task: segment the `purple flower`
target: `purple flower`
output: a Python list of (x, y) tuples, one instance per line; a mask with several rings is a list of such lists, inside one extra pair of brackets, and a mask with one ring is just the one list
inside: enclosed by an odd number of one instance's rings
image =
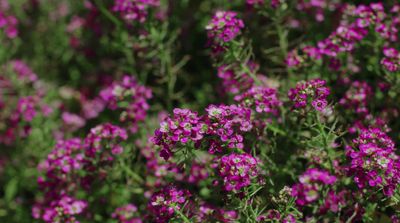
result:
[(13, 39), (17, 37), (18, 35), (18, 31), (17, 27), (18, 25), (18, 21), (16, 17), (11, 15), (7, 15), (0, 11), (0, 29), (4, 29), (4, 32), (8, 38)]
[(153, 194), (148, 204), (148, 209), (152, 216), (154, 221), (158, 223), (167, 222), (176, 215), (176, 210), (183, 211), (182, 208), (185, 203), (188, 202), (191, 195), (188, 190), (182, 190), (177, 188), (173, 186), (168, 186), (163, 188), (158, 192)]
[[(238, 71), (237, 67), (229, 68), (228, 70), (227, 66), (220, 66), (218, 69), (218, 77), (223, 80), (222, 81), (222, 86), (224, 93), (228, 93), (235, 94), (240, 93), (252, 87), (254, 83), (253, 79), (247, 73)], [(255, 65), (251, 64), (250, 63), (249, 68), (249, 69), (253, 70), (255, 69)]]
[(301, 82), (297, 83), (296, 87), (289, 90), (288, 96), (290, 100), (294, 102), (294, 108), (306, 108), (310, 101), (312, 106), (318, 111), (323, 111), (327, 105), (327, 100), (325, 99), (329, 96), (330, 92), (329, 88), (324, 85), (326, 85), (326, 81), (318, 79), (314, 79), (306, 82)]
[(62, 115), (62, 119), (65, 124), (69, 130), (70, 128), (72, 132), (84, 126), (86, 122), (83, 118), (75, 114), (74, 114), (67, 112), (63, 112)]
[(259, 113), (263, 113), (270, 114), (276, 117), (279, 113), (279, 108), (283, 103), (278, 99), (276, 90), (272, 88), (258, 86), (254, 86), (243, 94), (237, 95), (234, 99), (240, 103), (243, 107), (252, 108)]
[(34, 82), (38, 80), (38, 78), (37, 76), (31, 69), (27, 64), (20, 60), (14, 60), (9, 63), (12, 65), (13, 70), (17, 75), (20, 80), (25, 80), (30, 82)]
[(299, 177), (299, 183), (295, 184), (292, 188), (292, 196), (296, 198), (296, 204), (300, 206), (304, 206), (313, 202), (319, 198), (321, 190), (324, 185), (333, 185), (336, 181), (336, 177), (330, 174), (326, 171), (313, 168), (305, 170), (307, 171)]
[(166, 161), (173, 155), (172, 148), (177, 144), (183, 145), (187, 144), (191, 142), (198, 143), (202, 138), (203, 140), (204, 135), (208, 130), (207, 126), (202, 119), (197, 113), (187, 109), (174, 108), (173, 113), (173, 117), (167, 117), (164, 121), (160, 123), (160, 128), (155, 131), (154, 136), (152, 140), (154, 144), (162, 147), (160, 154)]
[(119, 109), (123, 111), (120, 114), (120, 121), (125, 122), (129, 122), (129, 129), (132, 133), (136, 133), (138, 130), (138, 124), (145, 120), (150, 105), (146, 101), (152, 97), (152, 93), (150, 89), (146, 87), (139, 84), (134, 77), (125, 75), (121, 82), (115, 82), (110, 86), (100, 92), (100, 97), (108, 107), (112, 110)]
[(251, 181), (259, 176), (258, 163), (257, 159), (248, 154), (234, 154), (226, 155), (220, 158), (218, 162), (218, 175), (222, 178), (223, 182), (223, 186), (226, 191), (231, 191), (238, 192), (243, 188), (248, 186), (253, 182)]
[(396, 49), (392, 48), (384, 48), (383, 51), (385, 57), (381, 60), (381, 64), (387, 71), (391, 72), (395, 72), (400, 70), (400, 54)]
[(366, 129), (362, 129), (359, 137), (353, 140), (353, 146), (346, 146), (346, 154), (351, 162), (348, 170), (348, 174), (354, 177), (355, 182), (359, 188), (382, 188), (385, 195), (388, 196), (392, 196), (394, 190), (400, 182), (400, 167), (399, 156), (395, 154), (394, 142), (383, 132), (377, 128), (370, 128)]
[(210, 135), (219, 137), (219, 141), (210, 141), (210, 146), (209, 153), (222, 152), (215, 149), (226, 147), (231, 149), (235, 148), (240, 149), (244, 149), (244, 143), (243, 145), (244, 137), (244, 133), (251, 131), (253, 127), (251, 120), (251, 109), (242, 107), (235, 105), (218, 105), (211, 105), (205, 109), (207, 113), (206, 121), (209, 128), (208, 134)]
[(372, 89), (366, 82), (360, 81), (354, 81), (346, 92), (343, 98), (340, 99), (339, 104), (348, 109), (354, 110), (357, 114), (365, 115), (369, 112), (367, 106), (370, 98), (372, 97), (373, 93)]
[(37, 113), (35, 108), (37, 102), (33, 96), (28, 96), (26, 97), (22, 97), (18, 100), (17, 111), (21, 118), (26, 121), (29, 122), (31, 122), (36, 115)]
[(241, 30), (244, 28), (244, 24), (242, 20), (237, 18), (237, 13), (230, 11), (217, 11), (209, 23), (206, 27), (208, 38), (211, 46), (218, 48), (222, 46), (226, 43), (231, 41), (240, 34)]
[(157, 0), (114, 0), (114, 2), (113, 11), (118, 12), (119, 12), (124, 19), (128, 21), (135, 20), (141, 23), (145, 22), (147, 20), (148, 10), (151, 8), (155, 8), (159, 6), (161, 1)]
[(126, 140), (128, 137), (127, 132), (123, 129), (117, 126), (115, 126), (109, 123), (105, 123), (97, 126), (91, 129), (85, 140), (86, 154), (87, 157), (95, 157), (98, 152), (102, 153), (106, 153), (105, 148), (111, 148), (111, 154), (117, 154), (121, 153), (121, 147), (117, 144), (119, 140), (120, 141)]
[(116, 219), (121, 223), (142, 223), (142, 220), (138, 217), (136, 216), (138, 211), (137, 207), (134, 205), (132, 204), (128, 204), (117, 208), (112, 214), (112, 218)]

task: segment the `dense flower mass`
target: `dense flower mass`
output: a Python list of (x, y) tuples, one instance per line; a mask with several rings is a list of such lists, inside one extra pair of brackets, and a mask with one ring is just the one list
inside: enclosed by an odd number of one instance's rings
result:
[(208, 129), (208, 127), (201, 119), (196, 112), (193, 112), (188, 109), (183, 109), (175, 108), (173, 112), (173, 117), (169, 117), (160, 124), (160, 128), (155, 131), (155, 135), (153, 140), (156, 145), (163, 146), (160, 154), (163, 158), (168, 159), (172, 154), (172, 147), (179, 143), (185, 145), (191, 141), (196, 143), (201, 140)]
[(14, 60), (9, 63), (13, 66), (12, 67), (13, 71), (18, 75), (18, 77), (21, 81), (24, 80), (28, 82), (34, 82), (38, 80), (38, 78), (37, 76), (26, 63), (20, 60)]
[(392, 48), (384, 48), (383, 52), (385, 57), (381, 60), (381, 63), (383, 67), (387, 70), (391, 72), (395, 72), (399, 70), (400, 70), (400, 54), (396, 49)]
[(278, 98), (276, 89), (265, 87), (261, 87), (257, 86), (253, 87), (246, 92), (242, 94), (235, 96), (235, 100), (241, 103), (245, 107), (253, 108), (256, 112), (260, 113), (264, 113), (271, 114), (277, 116), (279, 112), (279, 107), (282, 103)]
[[(335, 31), (330, 34), (327, 38), (318, 42), (316, 47), (309, 46), (301, 48), (299, 52), (294, 51), (288, 54), (286, 62), (289, 67), (300, 67), (310, 60), (318, 60), (324, 56), (331, 58), (331, 62), (333, 61), (340, 62), (335, 59), (341, 54), (349, 52), (350, 54), (358, 45), (358, 43), (367, 37), (371, 28), (378, 34), (388, 41), (397, 41), (397, 36), (399, 23), (398, 14), (398, 6), (392, 9), (391, 13), (396, 14), (393, 21), (388, 21), (388, 17), (386, 12), (382, 3), (372, 3), (369, 5), (361, 5), (357, 7), (351, 6), (345, 6), (343, 17)], [(318, 15), (317, 17), (324, 18)]]
[(251, 120), (251, 109), (245, 108), (235, 105), (211, 105), (206, 109), (207, 115), (207, 121), (209, 128), (209, 133), (214, 136), (218, 136), (219, 140), (212, 140), (209, 150), (210, 153), (219, 152), (224, 147), (232, 149), (236, 148), (239, 149), (244, 149), (244, 134), (250, 131), (253, 127)]
[(194, 223), (213, 222), (224, 223), (311, 222), (400, 222), (400, 157), (398, 152), (400, 107), (400, 6), (399, 1), (285, 0), (95, 0), (0, 0), (0, 222), (86, 223), (90, 222), (119, 223)]
[(129, 130), (134, 134), (138, 129), (138, 123), (142, 122), (145, 119), (147, 111), (149, 107), (147, 100), (151, 98), (152, 94), (151, 90), (139, 84), (134, 77), (125, 75), (120, 82), (113, 83), (112, 85), (105, 89), (100, 92), (100, 97), (107, 105), (111, 110), (121, 109), (122, 111), (120, 114), (120, 121), (125, 122), (129, 122)]
[[(237, 94), (241, 92), (250, 88), (254, 84), (254, 80), (250, 77), (245, 72), (241, 73), (239, 73), (233, 68), (229, 68), (225, 66), (220, 66), (218, 69), (218, 77), (222, 80), (222, 84), (224, 92), (225, 93)], [(248, 69), (253, 69), (251, 65)]]
[(119, 143), (120, 140), (126, 140), (128, 137), (126, 130), (108, 123), (97, 126), (92, 129), (86, 138), (85, 143), (87, 148), (86, 152), (87, 156), (95, 156), (99, 152), (104, 153), (103, 148), (102, 142), (105, 141), (107, 149), (110, 149), (110, 151), (113, 155), (117, 155), (121, 153), (123, 149)]
[(318, 199), (321, 194), (322, 187), (326, 185), (331, 185), (335, 183), (337, 179), (335, 176), (329, 174), (329, 172), (322, 170), (312, 168), (306, 170), (306, 172), (302, 174), (299, 178), (299, 183), (295, 184), (292, 188), (292, 194), (296, 199), (296, 205), (303, 206), (311, 203)]
[(132, 204), (128, 204), (121, 207), (119, 207), (112, 213), (112, 217), (122, 223), (142, 223), (142, 221), (140, 218), (136, 217), (135, 216), (135, 212), (136, 214), (138, 210), (136, 206)]
[(115, 0), (114, 2), (113, 11), (118, 12), (119, 12), (124, 19), (129, 21), (134, 20), (142, 23), (146, 21), (148, 13), (148, 8), (156, 7), (160, 5), (160, 1), (158, 0)]
[(16, 17), (12, 15), (7, 15), (3, 12), (1, 11), (1, 7), (0, 9), (0, 29), (8, 38), (12, 39), (17, 37), (18, 35), (18, 30), (17, 25), (18, 27), (18, 21)]
[(400, 182), (400, 164), (398, 155), (395, 154), (395, 149), (393, 141), (381, 130), (374, 128), (362, 130), (358, 138), (354, 139), (353, 142), (354, 146), (348, 146), (346, 149), (346, 153), (351, 162), (348, 172), (354, 177), (354, 180), (359, 188), (376, 188), (383, 189), (384, 194), (389, 196), (393, 195), (395, 189)]
[(179, 189), (173, 186), (167, 186), (160, 191), (156, 193), (152, 196), (148, 205), (149, 211), (153, 214), (154, 218), (154, 222), (166, 222), (173, 218), (177, 213), (182, 211), (182, 208), (187, 201), (188, 203), (188, 198), (190, 197), (190, 193), (188, 191)]
[(343, 106), (347, 109), (353, 109), (354, 112), (358, 114), (363, 115), (368, 114), (368, 100), (373, 94), (372, 88), (366, 82), (354, 81), (346, 92), (343, 98), (340, 99), (339, 104)]
[(244, 23), (241, 19), (237, 18), (237, 13), (230, 11), (217, 11), (207, 26), (206, 25), (207, 34), (210, 44), (215, 47), (221, 46), (225, 43), (229, 42), (236, 38), (241, 32), (244, 27)]
[(330, 89), (326, 85), (326, 80), (314, 79), (306, 82), (301, 82), (297, 83), (296, 88), (291, 88), (288, 94), (289, 98), (294, 104), (294, 108), (305, 108), (311, 104), (318, 112), (324, 110), (328, 103), (327, 98), (330, 93)]
[(226, 191), (239, 191), (243, 188), (249, 186), (254, 179), (258, 177), (259, 174), (257, 165), (258, 165), (257, 159), (248, 154), (234, 154), (234, 153), (227, 156), (220, 157), (218, 168), (218, 175), (222, 178), (223, 182), (223, 186)]
[(45, 173), (44, 177), (39, 177), (38, 182), (40, 187), (44, 191), (46, 196), (44, 201), (36, 203), (32, 210), (33, 218), (40, 219), (46, 222), (56, 222), (58, 221), (75, 222), (75, 215), (80, 214), (87, 207), (87, 202), (80, 200), (76, 200), (68, 195), (68, 191), (64, 189), (73, 179), (74, 184), (69, 185), (70, 190), (74, 190), (78, 183), (77, 174), (80, 169), (82, 169), (84, 164), (83, 145), (80, 139), (71, 139), (64, 141), (59, 141), (52, 152), (48, 156), (47, 160), (39, 165), (39, 170)]

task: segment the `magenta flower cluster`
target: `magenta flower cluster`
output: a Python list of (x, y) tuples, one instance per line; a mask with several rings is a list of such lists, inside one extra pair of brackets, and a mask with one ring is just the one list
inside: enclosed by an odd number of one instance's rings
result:
[(160, 0), (114, 0), (114, 5), (112, 9), (116, 12), (119, 12), (124, 19), (128, 21), (137, 21), (141, 23), (145, 22), (147, 20), (148, 12), (149, 8), (155, 8), (159, 6), (160, 4)]
[(321, 22), (325, 20), (325, 11), (334, 11), (343, 6), (342, 5), (339, 1), (315, 0), (300, 0), (298, 1), (297, 2), (296, 9), (300, 11), (308, 14), (312, 14), (317, 22)]
[(395, 72), (400, 70), (400, 52), (393, 48), (384, 48), (383, 50), (384, 58), (382, 58), (381, 62), (380, 62), (384, 68), (390, 72)]
[(32, 213), (34, 218), (42, 220), (46, 222), (53, 222), (65, 220), (67, 222), (75, 222), (75, 215), (83, 212), (87, 205), (84, 201), (79, 201), (80, 207), (79, 211), (73, 212), (69, 212), (63, 208), (68, 208), (69, 202), (65, 203), (65, 199), (69, 200), (76, 200), (70, 196), (66, 187), (68, 186), (70, 190), (75, 190), (79, 182), (77, 178), (80, 169), (82, 169), (84, 165), (84, 156), (82, 152), (82, 143), (80, 139), (72, 139), (65, 141), (60, 141), (56, 144), (55, 149), (48, 155), (48, 159), (39, 165), (39, 170), (46, 174), (42, 177), (37, 178), (41, 190), (45, 192), (45, 199), (35, 204), (32, 209)]
[[(254, 82), (254, 81), (249, 75), (244, 72), (238, 72), (233, 68), (229, 68), (226, 66), (221, 66), (218, 68), (218, 72), (217, 74), (220, 79), (222, 79), (222, 87), (224, 91), (223, 93), (226, 93), (237, 94), (246, 90), (253, 86)], [(254, 66), (249, 66), (249, 69), (254, 69)]]
[(296, 204), (300, 206), (304, 206), (313, 202), (319, 198), (323, 186), (333, 185), (336, 182), (337, 178), (326, 171), (314, 168), (306, 170), (299, 178), (299, 183), (295, 184), (292, 188), (292, 196), (296, 198)]
[(124, 75), (121, 82), (115, 82), (108, 87), (104, 89), (100, 92), (100, 96), (102, 100), (106, 103), (108, 108), (112, 110), (116, 110), (119, 109), (123, 111), (120, 114), (120, 122), (129, 122), (129, 130), (133, 133), (138, 132), (138, 123), (139, 123), (145, 120), (146, 114), (149, 107), (147, 100), (151, 98), (152, 94), (151, 90), (146, 87), (139, 84), (133, 76)]
[(290, 100), (294, 103), (294, 107), (297, 109), (301, 108), (305, 108), (311, 104), (313, 108), (319, 111), (323, 111), (326, 107), (328, 103), (327, 98), (330, 93), (330, 89), (326, 85), (326, 80), (314, 79), (309, 81), (297, 83), (296, 87), (289, 90), (288, 96)]
[[(318, 60), (324, 56), (330, 58), (330, 67), (336, 69), (341, 66), (338, 58), (341, 53), (353, 52), (357, 44), (366, 37), (369, 32), (369, 30), (374, 28), (375, 32), (380, 35), (384, 39), (393, 42), (397, 41), (397, 35), (398, 31), (397, 27), (400, 23), (399, 19), (391, 21), (386, 20), (387, 16), (382, 3), (372, 3), (369, 5), (360, 5), (355, 8), (349, 6), (344, 9), (344, 15), (339, 26), (329, 37), (321, 41), (319, 41), (316, 47), (309, 46), (303, 47), (298, 51), (293, 51), (288, 54), (286, 62), (289, 67), (299, 67), (304, 65), (309, 61)], [(390, 13), (397, 13), (394, 7)]]
[(174, 146), (178, 143), (184, 145), (191, 141), (195, 143), (199, 143), (204, 136), (204, 134), (208, 131), (208, 127), (197, 113), (193, 112), (188, 109), (183, 109), (175, 108), (173, 112), (173, 117), (169, 117), (164, 121), (160, 123), (160, 128), (155, 131), (153, 139), (154, 143), (162, 147), (160, 154), (166, 160), (172, 156), (172, 150)]
[(216, 139), (210, 140), (210, 146), (209, 151), (210, 153), (221, 152), (221, 148), (228, 148), (232, 149), (236, 148), (240, 149), (244, 149), (244, 134), (250, 131), (253, 127), (251, 120), (251, 109), (246, 108), (236, 105), (211, 105), (206, 108), (207, 116), (207, 121), (209, 128), (209, 133), (214, 136), (219, 137)]
[(76, 222), (75, 217), (83, 212), (88, 205), (86, 201), (74, 199), (78, 191), (89, 191), (95, 180), (103, 180), (105, 172), (101, 170), (105, 168), (114, 160), (114, 156), (120, 154), (123, 149), (119, 144), (120, 141), (127, 139), (127, 135), (126, 131), (118, 127), (107, 123), (93, 128), (84, 141), (76, 138), (70, 139), (66, 141), (62, 140), (57, 143), (53, 151), (50, 153), (45, 161), (39, 165), (39, 169), (44, 175), (38, 178), (38, 182), (41, 189), (44, 193), (44, 200), (38, 201), (33, 207), (32, 212), (34, 217), (50, 223), (59, 221), (64, 222)]
[(153, 215), (154, 219), (153, 220), (158, 223), (167, 222), (173, 217), (177, 214), (177, 211), (181, 211), (182, 208), (188, 200), (191, 195), (189, 191), (180, 189), (174, 186), (163, 187), (165, 188), (158, 192), (153, 194), (149, 202), (148, 206), (149, 212)]
[[(127, 132), (123, 129), (117, 126), (115, 126), (109, 123), (106, 123), (91, 129), (85, 140), (86, 152), (86, 156), (91, 157), (95, 157), (99, 153), (102, 155), (111, 155), (104, 151), (104, 141), (107, 146), (106, 146), (109, 151), (112, 155), (117, 155), (123, 152), (123, 148), (119, 144), (120, 141), (125, 141), (128, 137)], [(106, 158), (110, 159), (111, 156)]]
[(232, 191), (236, 192), (239, 191), (243, 188), (249, 186), (252, 182), (254, 180), (259, 176), (258, 163), (257, 159), (249, 154), (237, 154), (233, 153), (228, 155), (223, 156), (219, 159), (218, 168), (218, 174), (223, 181), (223, 186), (224, 190), (228, 191)]
[(270, 114), (277, 116), (279, 113), (278, 107), (282, 106), (282, 102), (278, 98), (276, 89), (265, 87), (259, 86), (255, 86), (250, 89), (242, 94), (234, 96), (234, 99), (240, 103), (244, 107), (252, 108), (254, 110), (259, 113), (263, 113)]
[(119, 221), (117, 222), (124, 223), (141, 223), (143, 222), (140, 218), (135, 216), (136, 215), (138, 211), (137, 207), (133, 204), (128, 204), (117, 208), (112, 214), (112, 218), (113, 218)]
[(43, 99), (46, 94), (46, 91), (35, 73), (31, 70), (27, 64), (20, 60), (12, 60), (4, 67), (2, 75), (0, 78), (0, 121), (6, 125), (0, 126), (0, 142), (9, 145), (13, 144), (18, 137), (24, 138), (31, 134), (31, 123), (35, 117), (41, 116), (44, 117), (48, 117), (53, 112), (53, 108), (46, 104)]
[(140, 223), (149, 222), (215, 222), (228, 223), (251, 222), (366, 222), (385, 221), (400, 222), (400, 157), (397, 150), (400, 112), (399, 50), (400, 4), (395, 1), (367, 1), (321, 0), (240, 0), (235, 1), (193, 0), (85, 0), (75, 4), (67, 0), (50, 1), (38, 0), (0, 0), (0, 185), (0, 219), (4, 221), (57, 223), (102, 222)]
[(49, 208), (46, 209), (42, 215), (38, 207), (33, 207), (32, 211), (33, 217), (37, 219), (41, 217), (44, 222), (52, 223), (57, 222), (76, 223), (78, 222), (75, 216), (82, 213), (88, 205), (86, 201), (81, 200), (77, 200), (74, 198), (67, 196), (62, 196), (59, 200), (55, 199), (50, 203)]
[(362, 81), (354, 81), (353, 83), (352, 81), (350, 88), (345, 92), (344, 97), (340, 99), (339, 104), (343, 106), (344, 108), (349, 109), (362, 116), (363, 116), (369, 113), (368, 106), (367, 108), (369, 101), (370, 97), (372, 97), (373, 93), (374, 93), (371, 87), (366, 82)]
[(0, 30), (3, 30), (5, 35), (9, 38), (12, 39), (16, 38), (18, 35), (18, 21), (16, 17), (12, 15), (8, 15), (5, 13), (1, 11), (0, 12)]
[(17, 74), (19, 80), (29, 82), (34, 82), (38, 80), (38, 79), (37, 75), (33, 72), (29, 66), (21, 60), (12, 60), (14, 61), (10, 61), (10, 63), (14, 72)]
[(392, 196), (397, 186), (400, 182), (400, 165), (399, 156), (395, 154), (394, 142), (383, 132), (379, 129), (375, 128), (371, 128), (367, 129), (363, 129), (358, 137), (353, 140), (353, 146), (346, 146), (346, 156), (350, 159), (351, 163), (348, 169), (349, 175), (353, 176), (355, 182), (359, 188), (369, 188), (377, 190), (382, 189), (385, 195)]
[(229, 42), (236, 38), (241, 32), (244, 27), (244, 23), (241, 19), (237, 18), (237, 13), (230, 11), (217, 11), (211, 20), (206, 27), (207, 33), (211, 47), (212, 46), (218, 47), (221, 46), (225, 43)]

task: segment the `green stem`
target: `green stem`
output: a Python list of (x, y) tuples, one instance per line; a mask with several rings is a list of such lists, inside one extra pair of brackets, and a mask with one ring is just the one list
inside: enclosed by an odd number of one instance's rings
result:
[(113, 22), (118, 28), (118, 30), (121, 25), (121, 22), (107, 10), (100, 0), (95, 0), (95, 4), (105, 16)]
[(183, 220), (185, 223), (191, 223), (191, 222), (180, 210), (175, 207), (174, 209)]
[(328, 138), (325, 131), (324, 127), (320, 119), (319, 113), (318, 112), (314, 113), (316, 114), (318, 127), (320, 134), (322, 134), (323, 139), (323, 143), (324, 149), (328, 154), (329, 163), (330, 163), (331, 170), (334, 170), (332, 155), (333, 155), (331, 150), (330, 149), (328, 145)]

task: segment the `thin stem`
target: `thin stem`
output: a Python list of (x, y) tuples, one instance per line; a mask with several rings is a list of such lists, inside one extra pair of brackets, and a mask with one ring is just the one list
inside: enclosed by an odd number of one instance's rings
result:
[(180, 210), (175, 207), (174, 209), (182, 219), (185, 223), (191, 223), (191, 222)]

